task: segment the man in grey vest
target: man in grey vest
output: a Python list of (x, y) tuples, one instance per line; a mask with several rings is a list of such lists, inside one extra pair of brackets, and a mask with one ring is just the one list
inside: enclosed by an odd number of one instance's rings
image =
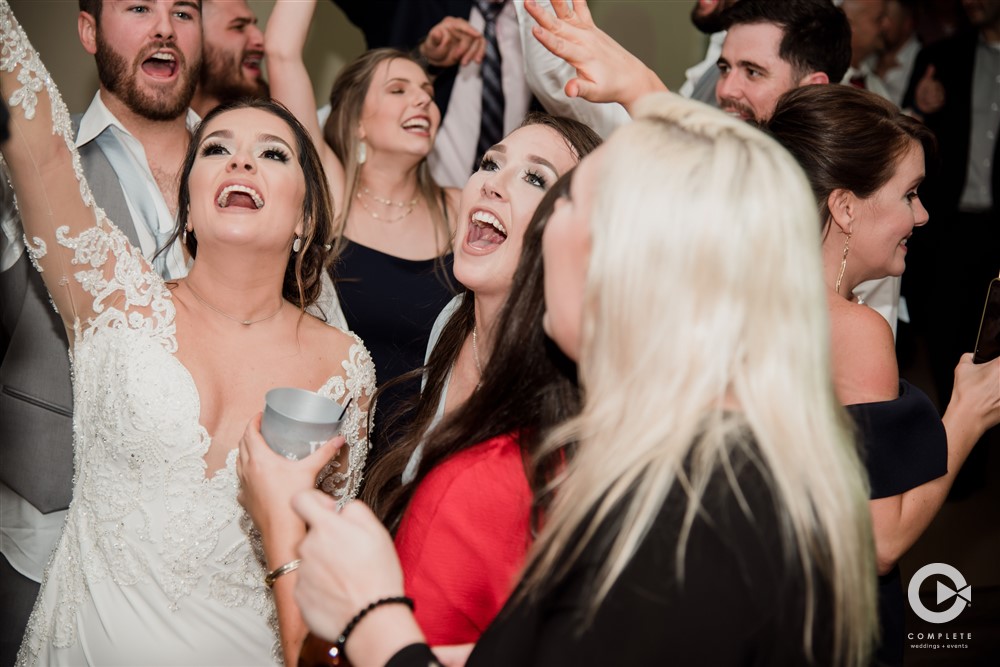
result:
[[(178, 177), (197, 116), (189, 110), (202, 61), (202, 32), (199, 0), (146, 0), (136, 5), (98, 0), (79, 0), (78, 34), (85, 50), (96, 58), (101, 87), (88, 109), (75, 123), (83, 167), (98, 204), (165, 277), (176, 278), (186, 274), (186, 259), (178, 243), (163, 251), (174, 226), (177, 203)], [(66, 332), (52, 307), (42, 281), (25, 254), (16, 219), (4, 215), (0, 251), (0, 341), (7, 340), (0, 373), (0, 600), (0, 667), (13, 663), (47, 560), (58, 539), (72, 492), (72, 397)]]

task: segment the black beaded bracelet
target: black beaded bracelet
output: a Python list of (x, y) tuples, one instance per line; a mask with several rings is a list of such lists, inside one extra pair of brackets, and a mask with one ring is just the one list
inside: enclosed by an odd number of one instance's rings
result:
[(369, 604), (358, 612), (347, 624), (337, 640), (338, 653), (343, 656), (345, 655), (345, 644), (350, 634), (365, 616), (375, 609), (380, 606), (391, 604), (403, 604), (408, 606), (412, 612), (415, 606), (414, 602), (411, 598), (404, 596), (394, 596), (379, 599)]

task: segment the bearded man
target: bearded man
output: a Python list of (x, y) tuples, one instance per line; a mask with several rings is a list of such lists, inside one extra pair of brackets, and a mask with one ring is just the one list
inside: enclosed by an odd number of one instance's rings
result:
[(270, 98), (269, 86), (263, 75), (262, 66), (264, 55), (264, 36), (257, 24), (258, 20), (247, 4), (246, 0), (203, 0), (202, 6), (204, 62), (199, 83), (191, 104), (192, 109), (202, 117), (218, 105), (228, 101), (249, 97), (254, 98)]

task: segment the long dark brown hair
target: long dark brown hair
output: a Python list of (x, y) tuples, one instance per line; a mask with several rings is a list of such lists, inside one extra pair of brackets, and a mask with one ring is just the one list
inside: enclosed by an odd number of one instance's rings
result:
[(820, 222), (825, 228), (830, 218), (828, 199), (833, 190), (844, 189), (863, 199), (872, 196), (894, 176), (899, 160), (916, 140), (923, 147), (926, 161), (932, 162), (936, 147), (933, 133), (920, 122), (900, 112), (896, 106), (876, 94), (850, 86), (838, 85), (808, 85), (793, 90), (780, 97), (772, 117), (763, 128), (789, 151), (804, 170), (820, 210)]
[[(390, 530), (396, 530), (417, 486), (426, 475), (444, 460), (479, 443), (504, 434), (516, 435), (535, 497), (533, 515), (537, 517), (548, 501), (541, 492), (562, 461), (562, 452), (540, 459), (535, 455), (548, 429), (578, 413), (580, 398), (575, 376), (575, 365), (548, 339), (543, 330), (544, 301), (541, 237), (556, 200), (568, 191), (569, 171), (545, 194), (526, 230), (522, 252), (513, 280), (510, 294), (499, 314), (494, 348), (484, 370), (480, 387), (462, 404), (425, 435), (426, 428), (434, 416), (448, 373), (474, 321), (474, 296), (467, 292), (460, 307), (449, 321), (427, 364), (428, 381), (414, 422), (406, 438), (375, 463), (361, 495)], [(423, 442), (416, 478), (406, 485), (401, 482), (401, 475), (414, 451)]]
[[(169, 249), (187, 226), (190, 204), (189, 178), (206, 128), (213, 119), (227, 112), (243, 109), (254, 109), (267, 112), (283, 120), (292, 132), (305, 182), (305, 193), (302, 210), (303, 228), (300, 251), (290, 254), (283, 281), (282, 296), (302, 310), (314, 303), (320, 294), (322, 272), (331, 259), (330, 249), (333, 233), (333, 216), (329, 189), (321, 161), (307, 131), (288, 109), (279, 103), (271, 100), (246, 98), (225, 103), (218, 106), (207, 114), (199, 125), (189, 144), (181, 172), (178, 200), (178, 221), (173, 235), (165, 247)], [(185, 244), (192, 257), (196, 257), (198, 244), (195, 231), (186, 235)]]

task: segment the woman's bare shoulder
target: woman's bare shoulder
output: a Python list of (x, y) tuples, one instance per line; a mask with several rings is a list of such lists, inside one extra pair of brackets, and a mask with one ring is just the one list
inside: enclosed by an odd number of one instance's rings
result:
[(323, 321), (307, 313), (302, 316), (300, 331), (305, 343), (325, 357), (335, 358), (342, 360), (349, 358), (352, 353), (351, 347), (358, 345), (364, 348), (363, 341), (352, 332), (347, 331)]
[(888, 322), (877, 312), (866, 306), (841, 300), (830, 305), (832, 361), (834, 380), (838, 396), (843, 404), (861, 403), (888, 400), (897, 397), (899, 379), (893, 334)]

